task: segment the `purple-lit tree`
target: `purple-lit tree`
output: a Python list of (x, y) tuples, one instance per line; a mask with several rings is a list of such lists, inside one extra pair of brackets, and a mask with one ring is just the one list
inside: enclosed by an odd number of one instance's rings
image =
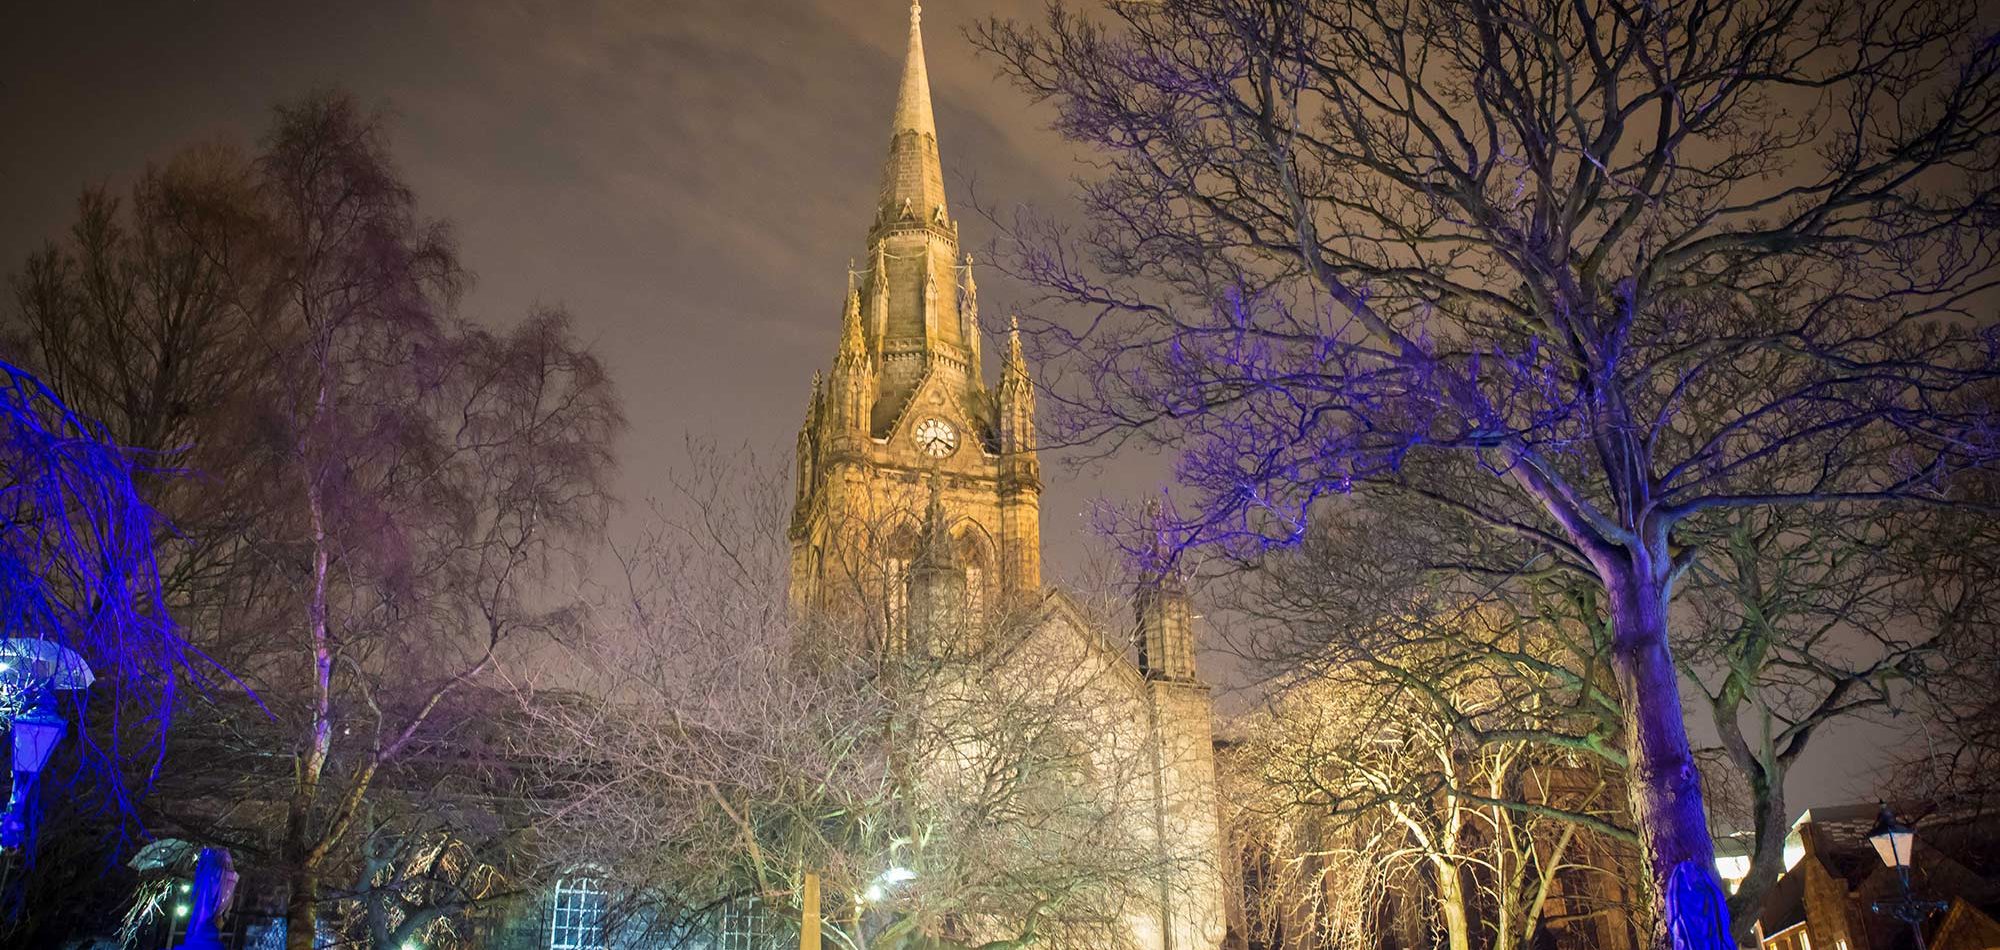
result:
[[(1676, 583), (1705, 554), (1687, 525), (1710, 514), (1771, 507), (1949, 503), (1952, 476), (1994, 460), (1995, 337), (1982, 298), (2000, 279), (2000, 46), (1973, 10), (1956, 3), (1735, 0), (1696, 6), (1514, 0), (1406, 4), (1340, 0), (1171, 0), (1111, 6), (1109, 27), (1054, 6), (1042, 28), (987, 22), (974, 37), (1030, 95), (1056, 103), (1060, 131), (1097, 151), (1097, 175), (1081, 191), (1090, 226), (1079, 232), (1025, 218), (1007, 236), (1010, 269), (1088, 316), (1081, 332), (1046, 324), (1037, 342), (1069, 365), (1067, 441), (1114, 445), (1136, 438), (1175, 449), (1188, 498), (1167, 519), (1183, 545), (1244, 558), (1301, 539), (1322, 499), (1376, 486), (1414, 494), (1532, 552), (1517, 569), (1567, 571), (1600, 588), (1630, 765), (1631, 805), (1660, 901), (1659, 947), (1714, 899), (1711, 843), (1667, 633)], [(1424, 463), (1445, 459), (1480, 478), (1427, 480)], [(1681, 932), (1706, 947), (1726, 938)]]
[(570, 602), (545, 587), (577, 541), (596, 537), (609, 513), (610, 442), (623, 423), (609, 379), (558, 311), (544, 311), (502, 333), (483, 329), (449, 313), (464, 278), (447, 228), (417, 215), (414, 195), (394, 172), (381, 123), (343, 94), (320, 94), (281, 107), (257, 164), (279, 259), (265, 344), (279, 386), (257, 423), (278, 473), (269, 486), (275, 515), (249, 527), (243, 539), (270, 565), (272, 588), (251, 603), (262, 628), (243, 626), (230, 654), (277, 715), (277, 736), (248, 736), (254, 754), (277, 742), (292, 760), (283, 775), (242, 775), (251, 797), (283, 804), (277, 859), (289, 881), (288, 946), (312, 948), (326, 881), (357, 859), (355, 835), (381, 785), (414, 751), (440, 743), (448, 712), (522, 639), (567, 628)]

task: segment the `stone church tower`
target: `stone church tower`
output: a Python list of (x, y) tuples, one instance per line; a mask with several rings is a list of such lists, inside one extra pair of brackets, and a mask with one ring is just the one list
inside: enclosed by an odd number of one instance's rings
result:
[(917, 11), (913, 6), (906, 67), (892, 125), (892, 138), (862, 267), (850, 270), (837, 353), (825, 381), (816, 381), (798, 441), (795, 511), (791, 527), (793, 600), (797, 609), (829, 609), (844, 604), (882, 600), (885, 623), (901, 614), (905, 601), (899, 589), (921, 546), (928, 481), (935, 472), (970, 602), (981, 609), (1040, 589), (1039, 466), (1031, 440), (1034, 427), (1033, 393), (1017, 339), (1010, 338), (996, 392), (982, 381), (977, 295), (971, 259), (961, 254), (957, 225), (948, 212)]
[(858, 615), (877, 636), (876, 649), (939, 650), (938, 637), (966, 636), (987, 612), (1004, 607), (1029, 620), (1030, 633), (1010, 654), (1085, 672), (1087, 699), (1105, 725), (1096, 740), (1108, 748), (1144, 749), (1149, 766), (1102, 790), (1106, 801), (1131, 802), (1130, 833), (1176, 854), (1174, 870), (1160, 872), (1157, 892), (1126, 912), (1127, 935), (1116, 946), (1138, 950), (1213, 950), (1222, 940), (1224, 923), (1210, 697), (1195, 671), (1191, 612), (1185, 592), (1170, 576), (1137, 586), (1131, 627), (1111, 635), (1092, 626), (1068, 596), (1042, 585), (1039, 524), (1040, 468), (1036, 455), (1033, 387), (1016, 330), (1009, 331), (995, 388), (983, 381), (976, 285), (947, 204), (921, 35), (920, 8), (912, 3), (906, 62), (864, 261), (851, 268), (831, 372), (815, 379), (797, 444), (796, 492), (790, 529), (792, 606), (800, 615)]

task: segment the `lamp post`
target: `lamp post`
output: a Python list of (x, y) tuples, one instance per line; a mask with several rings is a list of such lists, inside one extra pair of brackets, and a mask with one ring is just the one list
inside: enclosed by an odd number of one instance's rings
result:
[(12, 786), (5, 816), (0, 819), (0, 848), (12, 849), (22, 847), (27, 839), (26, 808), (37, 780), (51, 753), (66, 731), (67, 723), (54, 709), (51, 701), (45, 700), (12, 720)]
[(56, 642), (18, 637), (0, 639), (0, 718), (4, 718), (10, 732), (12, 784), (6, 812), (0, 819), (0, 850), (23, 848), (31, 835), (26, 813), (38, 780), (50, 756), (68, 727), (58, 708), (55, 691), (87, 688), (94, 678), (83, 658)]
[(865, 913), (869, 905), (882, 905), (891, 898), (898, 886), (916, 879), (916, 872), (902, 865), (891, 865), (875, 877), (865, 889), (853, 897), (855, 918), (855, 941), (860, 950), (866, 950)]
[(1913, 895), (1909, 873), (1913, 857), (1914, 833), (1911, 828), (1898, 820), (1887, 805), (1882, 804), (1875, 826), (1868, 833), (1868, 839), (1885, 865), (1897, 871), (1901, 889), (1901, 899), (1889, 905), (1878, 902), (1870, 906), (1877, 913), (1884, 913), (1906, 922), (1910, 929), (1916, 950), (1928, 950), (1921, 928), (1922, 921), (1932, 912), (1943, 906), (1935, 902), (1916, 900)]

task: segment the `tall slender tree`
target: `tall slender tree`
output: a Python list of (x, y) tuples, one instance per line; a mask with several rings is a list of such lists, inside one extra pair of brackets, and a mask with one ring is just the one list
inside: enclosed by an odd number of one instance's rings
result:
[(563, 314), (546, 311), (502, 335), (459, 321), (449, 313), (464, 279), (447, 229), (418, 216), (413, 193), (394, 173), (380, 123), (343, 95), (322, 94), (280, 108), (258, 166), (275, 225), (278, 268), (270, 289), (278, 332), (267, 335), (283, 384), (261, 421), (280, 474), (272, 485), (285, 516), (255, 525), (251, 542), (276, 566), (283, 593), (266, 601), (269, 636), (248, 636), (236, 647), (269, 696), (283, 692), (276, 714), (294, 765), (286, 787), (280, 859), (289, 878), (288, 942), (299, 950), (312, 947), (325, 875), (343, 853), (380, 776), (422, 737), (441, 708), (490, 670), (510, 641), (566, 624), (571, 613), (537, 589), (569, 542), (596, 534), (606, 519), (609, 444), (622, 421), (603, 368), (573, 340)]
[[(2000, 46), (1972, 8), (1948, 2), (1743, 0), (1687, 5), (1511, 0), (1409, 4), (1350, 0), (1170, 0), (1110, 6), (1108, 26), (1054, 5), (1041, 28), (989, 21), (974, 38), (1029, 95), (1056, 103), (1060, 131), (1098, 151), (1097, 175), (1081, 191), (1091, 226), (1079, 232), (1023, 217), (1006, 237), (1010, 269), (1089, 316), (1079, 332), (1044, 325), (1039, 342), (1074, 366), (1069, 439), (1115, 444), (1137, 436), (1178, 450), (1184, 504), (1169, 519), (1185, 548), (1253, 552), (1298, 541), (1321, 500), (1370, 484), (1395, 485), (1534, 548), (1520, 568), (1566, 570), (1600, 589), (1630, 766), (1630, 803), (1661, 912), (1655, 945), (1725, 943), (1700, 779), (1687, 737), (1668, 625), (1676, 585), (1707, 552), (1685, 525), (1706, 513), (1779, 507), (1949, 503), (1948, 478), (1996, 458), (1995, 411), (1978, 387), (1996, 374), (1995, 332), (1982, 300), (2000, 276)], [(1447, 455), (1485, 476), (1471, 492), (1428, 480), (1414, 463)]]

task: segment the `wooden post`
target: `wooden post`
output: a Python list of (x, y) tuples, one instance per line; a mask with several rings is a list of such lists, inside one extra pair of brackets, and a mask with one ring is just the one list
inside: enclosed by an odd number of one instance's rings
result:
[(801, 920), (799, 950), (821, 950), (820, 927), (821, 923), (820, 906), (820, 882), (817, 873), (807, 872), (804, 876), (801, 901)]

